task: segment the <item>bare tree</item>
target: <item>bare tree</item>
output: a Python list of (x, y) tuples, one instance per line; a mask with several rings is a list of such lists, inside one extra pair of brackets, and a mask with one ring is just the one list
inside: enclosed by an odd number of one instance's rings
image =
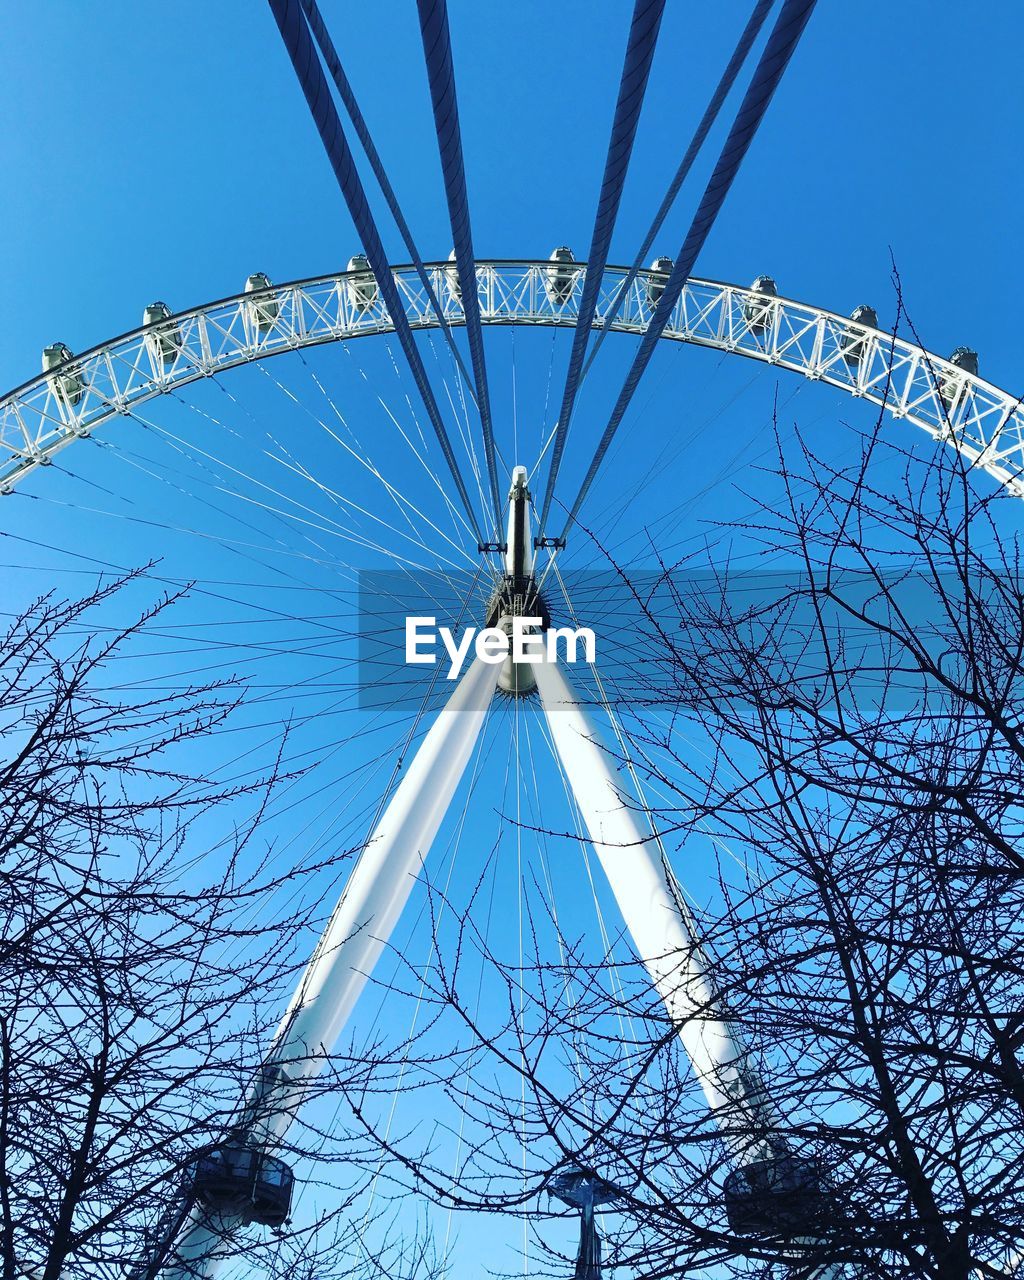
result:
[[(420, 1188), (446, 1205), (529, 1215), (554, 1274), (572, 1265), (544, 1224), (543, 1189), (566, 1160), (593, 1167), (622, 1191), (606, 1229), (610, 1261), (645, 1277), (682, 1275), (712, 1264), (739, 1269), (844, 1265), (859, 1276), (946, 1278), (1012, 1274), (1024, 1249), (1024, 874), (1024, 595), (1018, 542), (1002, 519), (1008, 499), (978, 484), (960, 455), (939, 444), (932, 456), (906, 454), (883, 437), (880, 423), (852, 469), (830, 468), (808, 454), (780, 464), (788, 504), (763, 507), (747, 523), (773, 573), (739, 573), (719, 563), (663, 565), (656, 585), (635, 597), (647, 645), (646, 682), (617, 704), (641, 772), (666, 797), (652, 816), (669, 849), (691, 840), (717, 848), (718, 892), (698, 920), (704, 952), (717, 958), (718, 997), (749, 1043), (780, 1120), (769, 1137), (817, 1170), (818, 1192), (787, 1208), (775, 1232), (750, 1232), (726, 1213), (726, 1152), (641, 969), (620, 965), (613, 981), (582, 961), (577, 939), (561, 937), (563, 957), (513, 969), (493, 955), (466, 913), (455, 950), (438, 948), (424, 999), (460, 1030), (444, 1060), (431, 1053), (429, 1035), (378, 1061), (373, 1084), (364, 1079), (352, 1107), (390, 1159), (398, 1186)], [(444, 1091), (469, 1117), (474, 1140), (455, 1170), (432, 1139), (385, 1137), (373, 1120), (366, 1094), (392, 1086), (399, 1057), (403, 1076)], [(505, 998), (478, 1005), (462, 973), (470, 950), (483, 955)]]
[[(108, 631), (109, 605), (126, 603), (124, 579), (75, 602), (43, 598), (14, 621), (0, 646), (0, 709), (3, 757), (0, 766), (0, 910), (4, 923), (0, 956), (0, 1208), (3, 1279), (124, 1276), (140, 1263), (188, 1197), (196, 1155), (225, 1140), (317, 925), (317, 895), (281, 914), (277, 888), (303, 888), (300, 873), (274, 874), (259, 826), (283, 774), (278, 753), (262, 775), (241, 786), (221, 786), (194, 763), (209, 735), (230, 717), (242, 691), (229, 683), (197, 686), (143, 700), (114, 693), (106, 672), (137, 634), (176, 602), (166, 597), (121, 631)], [(359, 1188), (353, 1178), (338, 1182), (326, 1208), (269, 1234), (256, 1229), (243, 1233), (238, 1248), (249, 1264), (272, 1274), (341, 1274), (351, 1266), (344, 1209)], [(302, 1159), (307, 1132), (285, 1156)]]
[[(746, 855), (748, 894), (726, 898), (728, 956), (757, 956), (756, 981), (742, 983), (733, 1004), (753, 1013), (761, 1042), (784, 1049), (792, 1068), (785, 1083), (795, 1114), (827, 1120), (826, 1153), (839, 1185), (858, 1261), (903, 1274), (961, 1276), (1000, 1265), (1021, 1247), (1021, 1110), (1022, 888), (1022, 627), (1024, 600), (1017, 539), (1002, 532), (999, 495), (981, 495), (960, 455), (945, 449), (923, 462), (882, 443), (881, 425), (850, 472), (814, 464), (783, 472), (790, 503), (782, 512), (762, 510), (756, 528), (766, 551), (796, 553), (795, 571), (755, 602), (739, 604), (725, 572), (714, 593), (673, 592), (684, 625), (672, 640), (673, 696), (706, 733), (717, 767), (695, 771), (669, 737), (647, 738), (648, 753), (669, 750), (680, 766), (671, 772), (689, 830), (708, 825)], [(903, 477), (893, 492), (870, 479), (897, 457)]]

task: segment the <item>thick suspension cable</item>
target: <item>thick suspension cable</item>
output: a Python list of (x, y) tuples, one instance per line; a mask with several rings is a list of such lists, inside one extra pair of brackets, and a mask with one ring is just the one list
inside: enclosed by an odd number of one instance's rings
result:
[(545, 497), (541, 513), (538, 534), (543, 535), (578, 389), (583, 361), (636, 133), (666, 0), (636, 0), (624, 60), (599, 199), (595, 219), (579, 313), (580, 321), (575, 331), (552, 452)]
[(412, 261), (462, 376), (468, 386), (472, 386), (472, 381), (463, 361), (451, 329), (392, 186), (361, 111), (332, 39), (315, 0), (301, 0), (311, 32), (318, 46), (325, 65), (333, 80), (336, 88)]
[(586, 377), (599, 351), (611, 324), (617, 317), (648, 254), (720, 111), (753, 44), (757, 38), (775, 0), (758, 0), (725, 70), (684, 155), (631, 267), (619, 289), (605, 325), (598, 333), (591, 348), (581, 376), (581, 381)]
[(496, 527), (500, 520), (503, 506), (498, 480), (493, 427), (490, 406), (478, 290), (448, 18), (445, 0), (418, 0), (419, 19), (456, 259), (456, 264), (473, 370)]
[(324, 74), (316, 53), (300, 0), (269, 0), (270, 6), (344, 197), (421, 397), (448, 465), (472, 529), (479, 543), (484, 542), (478, 520), (460, 471), (445, 427), (395, 284), (386, 255)]
[(657, 341), (667, 325), (699, 253), (705, 242), (813, 10), (816, 0), (784, 0), (783, 6), (741, 105), (653, 316), (646, 330), (582, 485), (568, 516), (563, 537), (567, 534), (590, 488), (653, 353)]

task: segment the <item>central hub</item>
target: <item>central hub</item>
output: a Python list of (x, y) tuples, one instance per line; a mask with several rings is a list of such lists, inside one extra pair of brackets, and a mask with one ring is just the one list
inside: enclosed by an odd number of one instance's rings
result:
[[(518, 465), (513, 471), (510, 491), (505, 560), (505, 572), (488, 605), (485, 626), (510, 630), (513, 617), (532, 617), (541, 619), (540, 628), (546, 631), (550, 620), (548, 611), (535, 579), (530, 516), (531, 496), (527, 487), (527, 469)], [(510, 656), (502, 665), (498, 679), (498, 688), (514, 697), (531, 693), (537, 687), (531, 663), (517, 662)]]

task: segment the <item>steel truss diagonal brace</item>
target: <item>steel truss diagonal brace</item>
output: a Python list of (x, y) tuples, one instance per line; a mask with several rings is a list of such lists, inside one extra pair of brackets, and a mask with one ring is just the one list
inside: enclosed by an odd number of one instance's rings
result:
[(533, 670), (552, 738), (580, 812), (627, 929), (689, 1057), (733, 1161), (739, 1165), (771, 1157), (777, 1144), (780, 1122), (748, 1060), (748, 1052), (726, 1015), (691, 923), (653, 833), (640, 830), (637, 801), (630, 799), (612, 772), (596, 728), (559, 665), (539, 662)]
[[(466, 674), (424, 738), (358, 860), (268, 1050), (260, 1078), (246, 1100), (241, 1126), (263, 1151), (279, 1145), (337, 1039), (385, 947), (423, 867), (423, 863), (452, 800), (481, 733), (501, 668), (476, 661)], [(175, 1279), (213, 1276), (220, 1261), (230, 1256), (230, 1237), (242, 1221), (235, 1219), (213, 1221), (196, 1207), (177, 1246), (167, 1274)]]

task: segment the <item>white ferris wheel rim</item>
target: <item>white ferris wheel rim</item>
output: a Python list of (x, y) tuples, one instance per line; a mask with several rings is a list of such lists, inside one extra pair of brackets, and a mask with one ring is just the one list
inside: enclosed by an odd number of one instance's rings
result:
[[(5, 493), (67, 445), (152, 398), (232, 368), (305, 348), (395, 331), (372, 277), (364, 269), (305, 279), (206, 303), (128, 332), (68, 359), (0, 397), (0, 493)], [(1020, 398), (916, 344), (829, 310), (726, 283), (691, 278), (686, 284), (661, 337), (742, 356), (791, 371), (859, 397), (947, 443), (1016, 496), (1024, 496), (1024, 407)], [(554, 264), (549, 260), (487, 260), (475, 264), (483, 324), (575, 328), (586, 263)], [(651, 271), (639, 271), (609, 328), (613, 332), (642, 335), (653, 313), (651, 293), (665, 278)], [(442, 326), (414, 265), (398, 265), (391, 269), (412, 330), (437, 330)], [(459, 328), (466, 321), (450, 262), (426, 264), (446, 325)], [(630, 268), (609, 265), (605, 272), (592, 328), (602, 331)], [(566, 301), (552, 295), (557, 272), (569, 283)]]

